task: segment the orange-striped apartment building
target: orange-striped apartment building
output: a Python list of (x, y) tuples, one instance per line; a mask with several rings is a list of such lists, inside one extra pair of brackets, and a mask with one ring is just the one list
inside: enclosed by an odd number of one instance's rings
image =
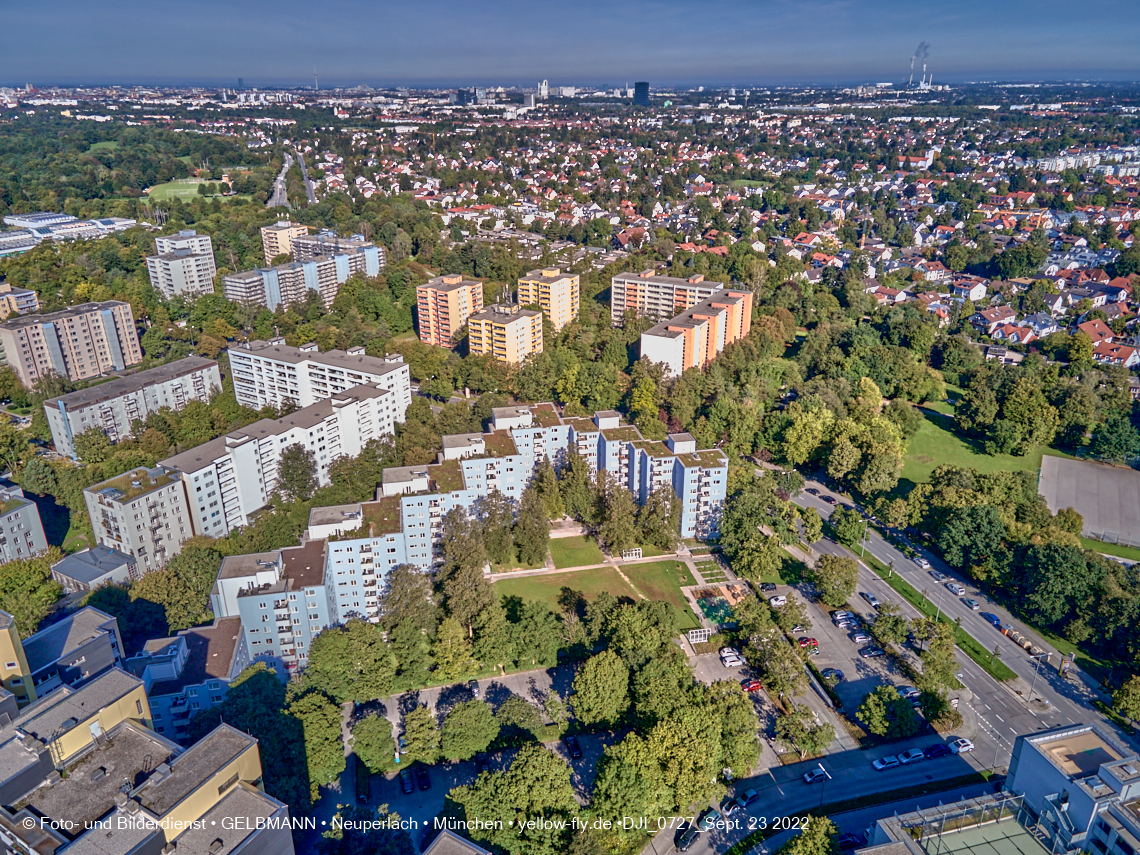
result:
[(640, 341), (641, 356), (667, 365), (667, 376), (678, 376), (688, 369), (695, 367), (704, 368), (730, 344), (746, 336), (750, 330), (753, 296), (750, 291), (722, 290), (668, 320), (661, 322), (642, 334)]
[(707, 281), (699, 274), (686, 278), (681, 278), (657, 275), (653, 269), (637, 273), (622, 273), (611, 278), (611, 321), (614, 326), (621, 326), (626, 312), (633, 312), (636, 317), (670, 318), (709, 298), (726, 287), (723, 282)]

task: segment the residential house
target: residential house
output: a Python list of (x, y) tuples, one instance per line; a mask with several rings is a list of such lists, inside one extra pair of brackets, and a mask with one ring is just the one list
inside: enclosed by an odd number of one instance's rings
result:
[(1002, 325), (1012, 323), (1016, 318), (1016, 312), (1008, 306), (1000, 306), (982, 310), (970, 318), (971, 324), (987, 335), (992, 335), (995, 329)]
[(1109, 341), (1101, 341), (1094, 346), (1093, 355), (1095, 361), (1102, 364), (1122, 366), (1126, 368), (1131, 368), (1140, 364), (1140, 352), (1134, 347)]
[(1087, 334), (1091, 338), (1094, 345), (1103, 342), (1107, 342), (1111, 343), (1114, 339), (1115, 334), (1103, 320), (1095, 319), (1078, 325), (1077, 329)]

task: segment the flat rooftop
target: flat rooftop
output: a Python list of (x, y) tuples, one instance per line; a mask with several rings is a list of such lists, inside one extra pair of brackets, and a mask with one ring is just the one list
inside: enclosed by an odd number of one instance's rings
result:
[(108, 626), (113, 620), (110, 616), (92, 607), (86, 607), (56, 623), (24, 639), (23, 645), (30, 669), (33, 673), (66, 657), (87, 643), (109, 631)]
[[(190, 828), (176, 838), (178, 855), (228, 855), (243, 843), (257, 826), (258, 819), (268, 818), (282, 807), (280, 803), (246, 783), (240, 782), (203, 816), (200, 825)], [(243, 823), (223, 823), (226, 818), (243, 817)], [(237, 825), (227, 829), (225, 825)]]
[(1120, 760), (1124, 756), (1117, 747), (1111, 744), (1092, 729), (1083, 728), (1066, 731), (1031, 740), (1034, 745), (1069, 777), (1081, 777), (1096, 774), (1102, 764)]
[(477, 286), (482, 287), (482, 282), (474, 280), (461, 280), (453, 282), (444, 282), (443, 277), (436, 277), (417, 287), (420, 289), (427, 289), (444, 292), (454, 291), (466, 287)]
[(441, 492), (449, 492), (463, 489), (462, 471), (459, 462), (455, 460), (448, 460), (441, 464), (430, 466), (428, 468), (431, 479)]
[(270, 570), (269, 565), (275, 565), (280, 559), (280, 551), (253, 553), (223, 557), (219, 572), (218, 579), (239, 578), (249, 576), (261, 571)]
[(67, 309), (46, 314), (34, 314), (12, 319), (0, 324), (3, 328), (14, 329), (56, 321), (117, 307), (129, 307), (129, 303), (118, 301), (105, 301), (94, 303), (87, 303), (71, 307)]
[(178, 750), (159, 735), (131, 722), (126, 722), (111, 730), (107, 740), (96, 749), (88, 752), (66, 768), (66, 776), (52, 784), (42, 786), (31, 792), (16, 808), (29, 807), (47, 817), (71, 820), (80, 824), (98, 819), (114, 807), (116, 796), (126, 784), (132, 789), (141, 785), (158, 765), (167, 762)]
[(186, 686), (198, 685), (209, 679), (228, 680), (233, 669), (234, 657), (242, 632), (241, 618), (236, 617), (218, 619), (213, 626), (190, 629), (180, 634), (187, 644), (188, 656), (180, 676), (176, 679), (157, 682), (152, 685), (149, 693), (152, 697), (179, 693)]
[(313, 587), (322, 583), (324, 577), (327, 543), (323, 540), (316, 540), (297, 547), (282, 549), (281, 556), (283, 563), (282, 576), (292, 581), (294, 588)]
[(1071, 506), (1082, 515), (1084, 522), (1083, 535), (1110, 542), (1135, 540), (1140, 529), (1140, 472), (1133, 469), (1045, 455), (1042, 460), (1038, 490), (1053, 513)]
[(170, 775), (159, 781), (152, 779), (138, 793), (139, 804), (160, 816), (164, 815), (212, 776), (242, 753), (257, 745), (256, 739), (222, 723), (178, 757), (170, 765)]
[(489, 455), (496, 458), (500, 458), (518, 454), (516, 444), (508, 431), (504, 430), (502, 431), (496, 431), (483, 435), (486, 450)]
[(370, 527), (371, 536), (376, 537), (384, 535), (397, 533), (401, 530), (402, 520), (401, 502), (398, 496), (385, 496), (376, 501), (362, 504), (362, 512), (364, 523)]
[(360, 503), (342, 505), (318, 507), (310, 509), (309, 526), (326, 525), (346, 525), (356, 522), (357, 526), (348, 526), (352, 528), (358, 527), (361, 521), (362, 507)]
[(141, 468), (129, 472), (87, 488), (86, 492), (98, 494), (107, 491), (114, 491), (106, 495), (110, 498), (121, 503), (130, 501), (148, 493), (173, 483), (174, 479), (160, 469), (150, 470)]
[(59, 409), (62, 403), (67, 410), (74, 410), (96, 405), (162, 383), (217, 365), (217, 361), (193, 355), (174, 362), (121, 377), (117, 377), (107, 382), (51, 399), (45, 402), (44, 406)]
[(142, 685), (142, 681), (120, 669), (114, 668), (95, 678), (77, 690), (65, 686), (24, 708), (13, 724), (17, 728), (46, 742), (50, 742), (72, 729)]
[(135, 559), (129, 555), (99, 544), (98, 546), (67, 556), (55, 564), (52, 569), (72, 579), (88, 584), (120, 567), (126, 567), (135, 563)]
[(949, 831), (935, 838), (929, 838), (920, 845), (931, 855), (1049, 855), (1048, 851), (1037, 841), (1031, 833), (1013, 818), (1008, 818), (1000, 822), (953, 831)]
[(468, 433), (464, 434), (446, 435), (442, 437), (442, 447), (445, 449), (453, 449), (457, 448), (462, 449), (478, 445), (483, 441), (485, 435), (478, 433)]
[(369, 356), (363, 353), (350, 354), (346, 351), (335, 349), (323, 353), (316, 350), (305, 351), (298, 347), (290, 346), (283, 343), (272, 343), (260, 340), (256, 340), (243, 345), (231, 345), (228, 351), (236, 353), (246, 353), (256, 356), (294, 365), (306, 362), (311, 362), (355, 372), (382, 375), (405, 367), (405, 363), (400, 359)]
[(657, 283), (690, 288), (710, 288), (714, 290), (724, 289), (726, 285), (722, 282), (704, 279), (694, 282), (686, 278), (672, 277), (657, 274), (653, 271), (645, 271), (640, 273), (636, 272), (629, 272), (617, 274), (611, 278), (615, 281), (632, 282), (642, 281), (650, 283)]

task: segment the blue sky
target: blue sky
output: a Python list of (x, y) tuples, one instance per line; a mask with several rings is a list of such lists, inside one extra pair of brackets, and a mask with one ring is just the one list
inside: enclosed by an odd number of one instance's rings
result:
[(645, 79), (654, 84), (763, 85), (906, 80), (911, 53), (922, 40), (931, 43), (930, 66), (936, 82), (972, 79), (1140, 79), (1140, 17), (1131, 0), (945, 0), (936, 4), (910, 0), (682, 0), (486, 0), (482, 2), (362, 0), (110, 0), (54, 0), (50, 4), (8, 3), (0, 30), (0, 85), (91, 83), (234, 83), (241, 76), (247, 86), (310, 83), (314, 64), (323, 85), (532, 84), (543, 77), (558, 85), (622, 83)]

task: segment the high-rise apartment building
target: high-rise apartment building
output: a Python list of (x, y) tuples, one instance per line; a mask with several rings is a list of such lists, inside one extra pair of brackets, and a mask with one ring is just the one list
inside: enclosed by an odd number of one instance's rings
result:
[(258, 340), (230, 347), (228, 353), (236, 400), (241, 405), (256, 410), (269, 406), (280, 408), (287, 402), (304, 408), (333, 395), (363, 384), (383, 387), (392, 393), (396, 421), (401, 422), (411, 401), (410, 371), (401, 354), (390, 354), (384, 357), (368, 356), (360, 345), (346, 351), (334, 350), (322, 353), (314, 342), (298, 347), (287, 345), (282, 337), (267, 342)]
[(199, 235), (195, 230), (184, 230), (175, 235), (157, 237), (155, 241), (157, 255), (146, 257), (151, 286), (167, 300), (178, 296), (195, 296), (214, 293), (214, 281), (216, 270), (211, 238), (206, 235)]
[(556, 267), (531, 271), (518, 280), (518, 292), (517, 303), (522, 306), (531, 305), (539, 305), (557, 332), (575, 319), (579, 312), (579, 276), (575, 274), (565, 273)]
[(667, 365), (666, 376), (674, 377), (691, 368), (704, 368), (729, 345), (745, 337), (750, 330), (753, 296), (751, 291), (724, 290), (668, 320), (660, 322), (641, 335), (640, 343), (641, 357)]
[(7, 853), (53, 853), (59, 855), (158, 855), (173, 853), (268, 853), (290, 855), (294, 852), (288, 806), (261, 791), (262, 772), (257, 739), (223, 723), (186, 749), (157, 731), (142, 680), (115, 667), (78, 689), (66, 686), (4, 718), (0, 728), (0, 752), (7, 760), (0, 769), (0, 851)]
[(291, 240), (308, 235), (309, 231), (307, 226), (293, 223), (287, 220), (281, 220), (272, 225), (260, 228), (261, 234), (265, 264), (269, 267), (275, 258), (282, 255), (292, 255)]
[(722, 282), (706, 281), (701, 273), (687, 278), (680, 278), (658, 275), (655, 270), (650, 269), (639, 273), (621, 273), (611, 278), (611, 321), (614, 326), (622, 325), (625, 312), (633, 312), (636, 317), (650, 317), (658, 319), (670, 318), (708, 298), (726, 287)]
[(217, 362), (198, 356), (190, 356), (180, 360), (48, 400), (43, 404), (56, 451), (75, 458), (74, 437), (94, 427), (100, 429), (115, 443), (133, 436), (133, 424), (164, 407), (180, 412), (191, 400), (207, 403), (213, 394), (221, 390), (221, 376)]
[(116, 301), (85, 303), (62, 311), (17, 318), (0, 323), (0, 343), (7, 361), (24, 385), (30, 388), (43, 376), (55, 373), (74, 381), (89, 379), (136, 364), (143, 359), (130, 303)]
[(633, 104), (636, 106), (644, 106), (648, 107), (650, 105), (649, 94), (649, 83), (644, 81), (635, 82), (633, 97)]
[(0, 563), (30, 558), (47, 550), (48, 545), (37, 505), (25, 496), (21, 487), (0, 480)]
[(511, 364), (521, 364), (530, 354), (543, 352), (542, 312), (524, 309), (515, 304), (494, 304), (468, 317), (469, 350), (472, 355), (492, 355), (496, 361)]
[(15, 287), (0, 280), (0, 320), (4, 320), (14, 314), (24, 315), (38, 312), (40, 305), (37, 292)]
[(483, 286), (481, 282), (465, 280), (458, 274), (447, 274), (432, 279), (417, 288), (417, 306), (419, 337), (426, 344), (451, 348), (454, 343), (452, 338), (467, 322), (469, 317), (483, 308)]
[(355, 274), (376, 277), (386, 261), (383, 249), (363, 240), (347, 240), (320, 235), (296, 237), (292, 242), (293, 261), (285, 264), (227, 275), (222, 278), (222, 288), (227, 299), (253, 305), (264, 305), (272, 311), (278, 307), (305, 301), (310, 293), (316, 293), (326, 308), (331, 306), (342, 284)]

